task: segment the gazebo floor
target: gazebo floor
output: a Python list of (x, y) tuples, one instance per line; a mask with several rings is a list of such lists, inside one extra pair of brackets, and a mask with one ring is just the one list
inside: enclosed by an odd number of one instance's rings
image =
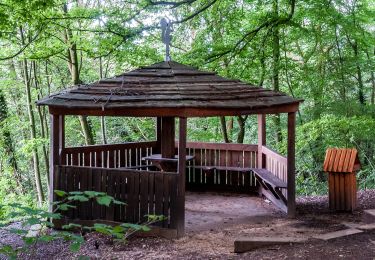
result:
[(216, 231), (233, 225), (254, 223), (260, 223), (269, 220), (275, 216), (275, 213), (281, 213), (281, 211), (271, 204), (266, 202), (263, 198), (254, 195), (226, 193), (202, 192), (186, 192), (185, 213), (185, 231), (190, 232), (203, 231), (207, 230)]

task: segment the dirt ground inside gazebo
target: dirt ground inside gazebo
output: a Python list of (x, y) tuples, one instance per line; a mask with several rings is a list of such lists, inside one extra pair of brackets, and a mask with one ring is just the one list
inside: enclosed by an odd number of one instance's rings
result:
[[(37, 259), (71, 259), (83, 254), (93, 259), (256, 259), (375, 259), (375, 232), (367, 232), (329, 241), (322, 241), (314, 239), (302, 244), (270, 246), (241, 254), (233, 253), (233, 242), (237, 237), (276, 236), (310, 238), (315, 235), (344, 229), (361, 221), (363, 209), (375, 208), (375, 190), (360, 191), (358, 197), (359, 207), (353, 214), (345, 213), (329, 213), (327, 196), (298, 197), (297, 202), (297, 219), (289, 219), (271, 204), (262, 198), (245, 195), (206, 193), (188, 193), (186, 199), (186, 236), (182, 238), (171, 240), (160, 238), (132, 238), (128, 244), (111, 243), (108, 239), (96, 234), (90, 234), (86, 235), (87, 242), (78, 254), (70, 253), (67, 242), (57, 241), (47, 244), (40, 244), (37, 249)], [(8, 242), (13, 238), (16, 244), (17, 238), (7, 237)], [(94, 245), (99, 244), (98, 250)]]

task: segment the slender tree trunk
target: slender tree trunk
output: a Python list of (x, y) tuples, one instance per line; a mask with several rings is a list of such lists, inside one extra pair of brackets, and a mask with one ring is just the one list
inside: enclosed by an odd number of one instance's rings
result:
[[(82, 83), (80, 79), (79, 70), (79, 65), (77, 49), (76, 44), (73, 40), (73, 34), (72, 32), (69, 28), (64, 31), (64, 35), (66, 43), (68, 46), (68, 66), (70, 71), (73, 84), (76, 85)], [(79, 116), (80, 126), (81, 124), (82, 131), (84, 135), (86, 145), (91, 145), (95, 144), (92, 129), (90, 124), (89, 123), (87, 116)], [(65, 13), (69, 12), (68, 11), (67, 6), (65, 3), (63, 8)]]
[[(49, 183), (49, 159), (48, 148), (43, 144), (42, 148), (43, 152), (43, 156), (46, 172), (45, 170), (48, 187), (48, 189), (50, 188)], [(41, 91), (39, 87), (38, 75), (37, 70), (37, 66), (36, 61), (33, 61), (32, 64), (34, 80), (34, 85), (38, 92), (38, 99), (40, 99), (43, 97), (43, 93)], [(37, 110), (40, 123), (41, 135), (42, 138), (45, 139), (47, 138), (45, 130), (45, 126), (44, 119), (42, 112), (42, 108), (38, 105)]]
[(336, 46), (338, 51), (340, 66), (341, 87), (341, 96), (344, 103), (346, 100), (346, 89), (345, 85), (344, 68), (344, 61), (341, 52), (340, 44), (339, 43), (337, 30), (337, 26), (336, 25), (335, 32), (335, 36)]
[[(101, 126), (102, 140), (103, 144), (107, 144), (106, 129), (106, 125), (105, 118), (103, 115), (101, 118)], [(103, 58), (99, 57), (99, 75), (101, 80), (103, 77), (103, 66), (102, 59)]]
[(224, 116), (221, 116), (220, 119), (221, 127), (224, 140), (225, 143), (229, 143), (231, 142), (228, 136), (227, 126), (226, 124), (226, 120)]
[[(24, 79), (25, 89), (27, 100), (27, 108), (29, 120), (30, 134), (31, 140), (36, 140), (36, 130), (34, 114), (32, 104), (31, 89), (28, 66), (28, 63), (26, 59), (23, 59), (23, 73)], [(33, 145), (32, 152), (33, 162), (35, 179), (35, 183), (37, 192), (38, 204), (41, 205), (44, 200), (44, 195), (42, 186), (41, 182), (41, 178), (39, 166), (39, 158), (37, 148)], [(25, 46), (25, 40), (24, 33), (22, 28), (20, 28), (20, 32), (22, 43)]]
[(361, 105), (363, 105), (365, 104), (364, 87), (362, 76), (362, 72), (361, 68), (359, 64), (359, 57), (358, 44), (356, 39), (352, 45), (355, 57), (356, 63), (357, 76), (358, 86), (358, 100)]
[(237, 143), (243, 143), (244, 141), (245, 132), (246, 128), (245, 127), (246, 121), (248, 117), (247, 116), (241, 117), (243, 116), (237, 116), (237, 121), (239, 125), (239, 131), (237, 137)]
[[(278, 91), (280, 90), (279, 81), (280, 59), (280, 43), (279, 30), (278, 25), (274, 26), (272, 30), (273, 48), (273, 64), (272, 81), (273, 89), (274, 91)], [(274, 116), (274, 123), (276, 131), (276, 141), (281, 143), (282, 139), (281, 122), (279, 113)], [(273, 10), (275, 17), (278, 17), (279, 13), (278, 12), (278, 0), (274, 0), (273, 3)]]

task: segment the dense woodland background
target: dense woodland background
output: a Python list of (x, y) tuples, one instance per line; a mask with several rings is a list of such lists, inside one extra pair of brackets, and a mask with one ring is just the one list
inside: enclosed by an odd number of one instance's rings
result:
[[(49, 115), (46, 107), (36, 107), (35, 102), (42, 97), (67, 88), (73, 84), (93, 82), (101, 78), (114, 76), (142, 65), (148, 65), (163, 60), (164, 48), (160, 38), (159, 20), (167, 16), (173, 23), (172, 58), (179, 62), (192, 65), (204, 70), (216, 71), (223, 76), (285, 92), (292, 96), (305, 99), (298, 115), (297, 142), (297, 190), (299, 194), (326, 193), (326, 184), (322, 166), (326, 147), (356, 147), (360, 153), (362, 169), (358, 175), (360, 188), (375, 188), (375, 59), (375, 23), (375, 2), (370, 0), (265, 0), (179, 0), (173, 1), (151, 0), (71, 0), (0, 0), (0, 203), (16, 201), (31, 205), (46, 202), (49, 152)], [(119, 118), (67, 117), (67, 145), (79, 145), (146, 140), (154, 138), (154, 118)], [(189, 119), (189, 140), (256, 143), (256, 116)], [(286, 118), (269, 115), (267, 143), (285, 154)]]

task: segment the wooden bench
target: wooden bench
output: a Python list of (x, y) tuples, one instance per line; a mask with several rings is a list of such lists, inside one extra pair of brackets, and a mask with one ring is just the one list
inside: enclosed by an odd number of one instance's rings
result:
[(285, 211), (286, 209), (287, 204), (287, 200), (281, 190), (282, 189), (286, 189), (288, 184), (276, 176), (266, 169), (261, 169), (255, 168), (251, 170), (253, 171), (255, 177), (263, 189), (263, 194), (275, 204), (276, 204)]
[(214, 172), (215, 170), (222, 171), (233, 171), (244, 172), (248, 172), (252, 171), (253, 168), (247, 168), (249, 167), (243, 168), (245, 167), (240, 167), (222, 166), (191, 166), (191, 168), (197, 169), (201, 169), (205, 172), (209, 173), (210, 172)]

